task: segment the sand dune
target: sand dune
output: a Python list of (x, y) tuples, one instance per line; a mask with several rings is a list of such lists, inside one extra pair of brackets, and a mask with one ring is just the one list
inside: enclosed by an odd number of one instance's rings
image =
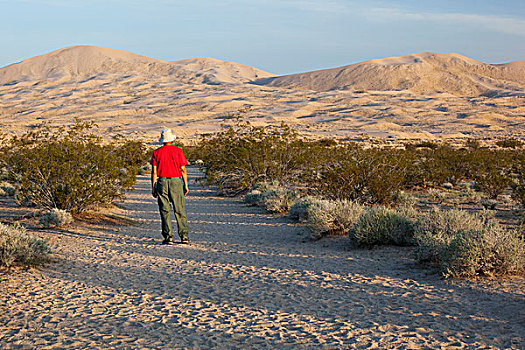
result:
[(258, 84), (282, 87), (303, 88), (326, 91), (350, 89), (355, 90), (379, 90), (384, 91), (409, 90), (415, 93), (424, 94), (440, 92), (445, 92), (461, 96), (471, 96), (485, 94), (523, 94), (525, 86), (525, 65), (522, 61), (499, 65), (490, 65), (456, 54), (440, 54), (427, 52), (398, 57), (371, 60), (342, 67), (297, 74), (262, 79), (258, 80)]
[(181, 61), (171, 62), (150, 58), (121, 50), (91, 46), (75, 46), (65, 48), (46, 54), (28, 59), (18, 63), (0, 69), (0, 84), (10, 84), (21, 81), (64, 80), (93, 79), (106, 75), (118, 75), (123, 79), (128, 79), (132, 77), (167, 77), (174, 81), (189, 83), (239, 83), (272, 76), (272, 74), (250, 67), (232, 62), (227, 62), (209, 58), (195, 58)]
[[(154, 59), (119, 50), (83, 46), (66, 48), (0, 69), (0, 124), (3, 132), (19, 133), (47, 122), (51, 127), (74, 123), (74, 117), (97, 122), (101, 134), (108, 137), (117, 132), (125, 136), (147, 140), (155, 139), (160, 128), (171, 127), (184, 142), (192, 142), (203, 133), (218, 131), (222, 125), (232, 123), (228, 116), (240, 109), (249, 109), (245, 117), (255, 125), (277, 125), (283, 122), (293, 126), (303, 135), (314, 138), (327, 137), (339, 139), (355, 138), (364, 133), (388, 143), (395, 143), (405, 139), (422, 138), (459, 140), (470, 137), (492, 140), (501, 137), (515, 137), (525, 139), (525, 86), (516, 77), (524, 77), (525, 61), (496, 65), (489, 65), (458, 55), (419, 54), (371, 61), (342, 68), (267, 79), (268, 85), (258, 85), (249, 82), (270, 74), (248, 66), (207, 58), (197, 58), (172, 62)], [(435, 92), (438, 86), (451, 88), (448, 92)], [(348, 81), (358, 73), (359, 80), (353, 85)], [(367, 90), (358, 86), (366, 83)], [(383, 90), (389, 85), (393, 90)], [(462, 91), (467, 95), (455, 94)]]

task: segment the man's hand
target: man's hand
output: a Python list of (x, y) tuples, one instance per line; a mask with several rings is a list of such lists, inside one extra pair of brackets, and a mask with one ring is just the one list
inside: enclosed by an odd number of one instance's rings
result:
[(184, 196), (186, 196), (188, 194), (189, 190), (188, 186), (186, 184), (184, 187)]
[(158, 194), (155, 187), (153, 187), (152, 192), (152, 196), (155, 198), (159, 197), (158, 196)]

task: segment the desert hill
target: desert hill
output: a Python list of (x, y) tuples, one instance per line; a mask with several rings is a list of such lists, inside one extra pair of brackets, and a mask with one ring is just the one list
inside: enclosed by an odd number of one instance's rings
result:
[(498, 94), (515, 95), (523, 95), (525, 88), (525, 61), (521, 61), (496, 65), (486, 64), (458, 54), (441, 54), (424, 52), (405, 56), (371, 60), (342, 67), (276, 77), (258, 79), (257, 84), (280, 87), (303, 88), (321, 91), (340, 90), (361, 90), (392, 91), (407, 90), (420, 94), (438, 93), (443, 92), (463, 96), (493, 95)]
[(314, 138), (361, 139), (363, 134), (394, 144), (403, 139), (445, 139), (461, 141), (465, 138), (495, 139), (502, 137), (515, 137), (525, 140), (525, 60), (499, 65), (489, 65), (459, 55), (419, 54), (368, 61), (345, 67), (279, 77), (245, 65), (208, 58), (195, 58), (172, 62), (150, 58), (125, 51), (91, 46), (65, 48), (20, 62), (0, 69), (0, 132), (17, 134), (44, 124), (54, 127), (73, 124), (76, 118), (95, 122), (101, 135), (108, 137), (118, 134), (150, 141), (157, 138), (160, 128), (171, 127), (184, 142), (193, 142), (203, 134), (220, 130), (221, 126), (233, 123), (232, 117), (238, 110), (249, 111), (243, 114), (253, 125), (262, 126), (288, 124), (305, 136)]
[(171, 62), (150, 58), (129, 52), (121, 50), (91, 46), (74, 46), (61, 49), (25, 60), (0, 69), (0, 84), (11, 84), (23, 81), (63, 80), (79, 80), (110, 75), (118, 77), (127, 77), (134, 76), (148, 78), (161, 77), (185, 83), (206, 83), (210, 84), (231, 83), (241, 83), (260, 78), (271, 77), (272, 74), (241, 64), (208, 58), (200, 58)]

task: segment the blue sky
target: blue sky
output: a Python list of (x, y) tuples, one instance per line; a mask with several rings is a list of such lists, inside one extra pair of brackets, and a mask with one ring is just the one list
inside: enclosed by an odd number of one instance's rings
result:
[(405, 1), (295, 0), (41, 0), (0, 0), (0, 67), (67, 46), (78, 45), (93, 45), (121, 49), (164, 60), (175, 60), (204, 56), (243, 63), (277, 74), (284, 74), (340, 66), (365, 60), (428, 51), (445, 53), (456, 52), (487, 63), (499, 63), (525, 59), (525, 0), (409, 0)]

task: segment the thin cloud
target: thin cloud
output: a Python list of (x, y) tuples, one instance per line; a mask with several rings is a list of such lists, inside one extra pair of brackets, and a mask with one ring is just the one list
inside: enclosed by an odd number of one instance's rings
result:
[(353, 4), (349, 1), (343, 2), (335, 0), (325, 0), (321, 2), (314, 0), (287, 0), (282, 2), (283, 5), (286, 5), (300, 10), (304, 10), (312, 12), (331, 13), (339, 13), (349, 11)]
[(439, 13), (411, 12), (393, 8), (373, 8), (368, 11), (367, 16), (369, 20), (382, 21), (421, 21), (444, 22), (451, 22), (459, 24), (481, 27), (490, 30), (513, 35), (525, 36), (525, 20), (513, 17), (488, 15), (457, 13)]

